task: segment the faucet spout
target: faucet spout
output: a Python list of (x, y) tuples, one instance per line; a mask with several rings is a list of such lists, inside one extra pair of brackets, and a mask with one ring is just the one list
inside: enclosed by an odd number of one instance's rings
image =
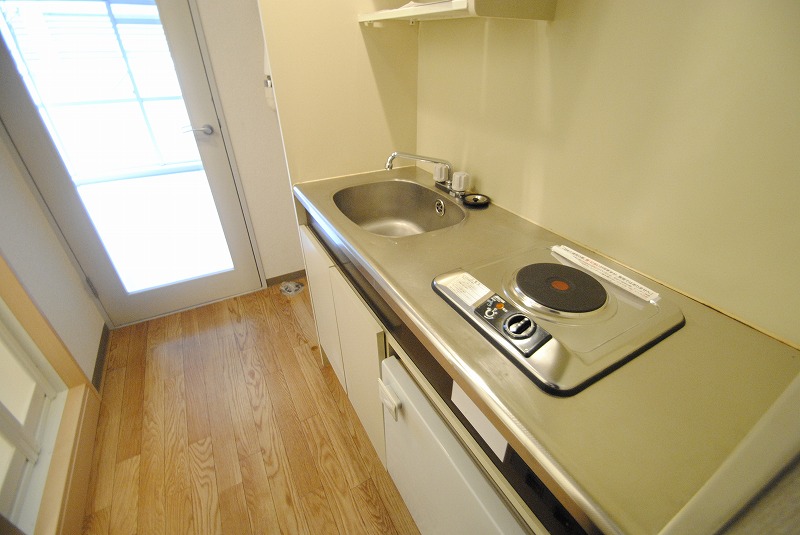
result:
[(387, 160), (385, 167), (386, 170), (391, 170), (393, 167), (393, 162), (396, 158), (400, 158), (441, 164), (445, 166), (447, 170), (447, 181), (449, 182), (452, 177), (452, 164), (445, 160), (424, 156), (400, 152), (393, 152)]

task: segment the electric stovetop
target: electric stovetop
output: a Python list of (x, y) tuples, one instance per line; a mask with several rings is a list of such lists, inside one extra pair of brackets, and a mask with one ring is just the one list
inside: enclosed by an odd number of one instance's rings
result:
[(553, 395), (571, 396), (621, 366), (682, 327), (685, 320), (679, 308), (633, 278), (623, 275), (591, 257), (562, 245), (532, 248), (492, 262), (462, 268), (437, 276), (432, 287), (471, 324), (487, 338), (539, 386)]

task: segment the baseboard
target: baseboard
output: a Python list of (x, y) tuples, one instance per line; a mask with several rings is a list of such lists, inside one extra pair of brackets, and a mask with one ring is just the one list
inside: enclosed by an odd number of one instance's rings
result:
[(110, 331), (106, 325), (104, 325), (102, 331), (92, 379), (92, 383), (96, 390), (100, 392), (103, 378), (105, 362), (108, 354), (108, 346), (110, 335)]
[(282, 282), (287, 281), (295, 280), (299, 278), (305, 277), (305, 270), (300, 270), (295, 272), (294, 272), (267, 279), (267, 286), (273, 286)]

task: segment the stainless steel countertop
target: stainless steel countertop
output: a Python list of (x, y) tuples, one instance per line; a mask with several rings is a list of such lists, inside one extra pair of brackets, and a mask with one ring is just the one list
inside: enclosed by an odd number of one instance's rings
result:
[(658, 533), (705, 483), (800, 370), (800, 352), (651, 280), (647, 284), (680, 307), (687, 321), (682, 329), (574, 397), (560, 398), (544, 393), (430, 288), (434, 277), (444, 272), (507, 255), (540, 244), (562, 243), (595, 257), (622, 274), (633, 275), (630, 270), (496, 206), (468, 211), (465, 219), (455, 226), (415, 236), (399, 238), (380, 237), (363, 230), (344, 216), (333, 203), (333, 193), (345, 187), (375, 181), (404, 178), (434, 189), (431, 175), (413, 166), (296, 184), (293, 193), (306, 210), (339, 240), (380, 285), (382, 292), (403, 315), (424, 344), (527, 460), (537, 462), (605, 532)]

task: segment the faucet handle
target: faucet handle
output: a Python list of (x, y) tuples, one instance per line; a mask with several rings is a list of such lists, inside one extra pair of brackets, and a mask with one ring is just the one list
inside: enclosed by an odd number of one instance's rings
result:
[(456, 193), (463, 193), (469, 188), (470, 176), (467, 172), (460, 171), (453, 174), (451, 186), (451, 190)]
[(443, 183), (447, 181), (449, 177), (448, 174), (448, 170), (446, 165), (441, 163), (435, 163), (434, 166), (434, 172), (433, 176), (435, 181), (438, 183)]

